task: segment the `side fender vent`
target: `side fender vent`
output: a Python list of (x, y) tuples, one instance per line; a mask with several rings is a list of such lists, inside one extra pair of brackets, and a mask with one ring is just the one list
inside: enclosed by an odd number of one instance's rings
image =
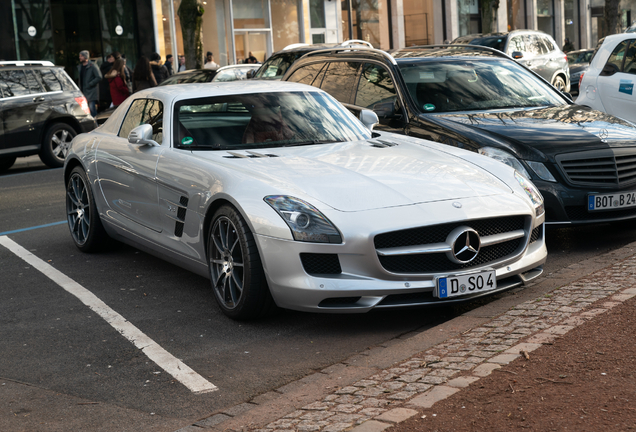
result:
[(175, 228), (174, 233), (176, 237), (182, 237), (184, 228), (184, 223), (186, 215), (188, 202), (188, 197), (182, 196), (180, 199), (177, 211), (177, 220), (175, 223)]

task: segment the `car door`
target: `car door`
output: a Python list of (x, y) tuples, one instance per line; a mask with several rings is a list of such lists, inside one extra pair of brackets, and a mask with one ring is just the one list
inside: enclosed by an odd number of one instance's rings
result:
[[(101, 139), (96, 154), (96, 168), (98, 181), (105, 199), (112, 211), (135, 223), (127, 226), (134, 231), (140, 231), (142, 226), (157, 232), (161, 232), (160, 217), (158, 211), (158, 198), (156, 172), (157, 162), (166, 147), (162, 145), (163, 123), (163, 105), (161, 101), (153, 99), (137, 99), (131, 103), (117, 136)], [(153, 128), (153, 139), (159, 146), (129, 144), (127, 137), (132, 129), (143, 124), (151, 124)]]
[(634, 91), (634, 84), (636, 80), (636, 38), (622, 41), (614, 50), (610, 56), (606, 65), (613, 65), (616, 72), (610, 75), (600, 73), (597, 80), (598, 95), (603, 105), (608, 113), (631, 121), (636, 121), (636, 94)]
[(26, 150), (39, 148), (41, 127), (49, 112), (46, 108), (47, 99), (46, 93), (29, 69), (10, 69), (8, 70), (0, 70), (0, 78), (6, 85), (3, 91), (4, 95), (3, 102), (3, 123), (6, 149), (13, 149), (22, 147)]
[(397, 133), (405, 133), (406, 118), (404, 106), (400, 101), (396, 88), (394, 84), (394, 80), (389, 70), (381, 64), (369, 63), (363, 63), (361, 69), (352, 104), (347, 106), (359, 118), (360, 110), (365, 109), (373, 110), (378, 115), (379, 123), (375, 128), (381, 130)]

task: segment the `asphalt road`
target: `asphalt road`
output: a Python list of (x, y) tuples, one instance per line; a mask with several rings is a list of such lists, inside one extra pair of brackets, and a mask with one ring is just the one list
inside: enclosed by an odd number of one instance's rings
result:
[[(257, 322), (239, 323), (226, 318), (218, 309), (210, 291), (209, 281), (128, 246), (120, 245), (105, 253), (84, 255), (72, 244), (65, 221), (65, 195), (61, 169), (47, 169), (33, 158), (26, 158), (0, 177), (0, 236), (7, 237), (92, 293), (168, 352), (219, 388), (215, 392), (195, 394), (167, 373), (77, 298), (7, 249), (0, 247), (0, 377), (28, 384), (62, 394), (177, 419), (196, 419), (226, 407), (238, 404), (372, 347), (421, 331), (460, 314), (468, 307), (375, 312), (361, 315), (324, 315), (286, 311), (278, 316)], [(621, 226), (600, 225), (590, 227), (549, 230), (547, 234), (549, 258), (544, 270), (549, 273), (571, 264), (620, 247), (636, 240), (636, 230)]]

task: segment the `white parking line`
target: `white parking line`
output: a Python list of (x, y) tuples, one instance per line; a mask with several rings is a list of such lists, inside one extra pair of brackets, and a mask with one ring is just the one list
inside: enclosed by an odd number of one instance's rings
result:
[(218, 390), (218, 388), (168, 352), (129, 322), (122, 316), (113, 310), (95, 295), (68, 277), (5, 236), (0, 236), (0, 244), (31, 265), (68, 292), (76, 297), (101, 317), (138, 348), (142, 350), (146, 356), (194, 393), (206, 393)]

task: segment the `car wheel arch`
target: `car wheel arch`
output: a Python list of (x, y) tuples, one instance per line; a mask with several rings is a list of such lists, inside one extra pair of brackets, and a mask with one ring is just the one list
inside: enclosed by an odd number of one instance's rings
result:
[(76, 119), (72, 117), (63, 116), (61, 117), (50, 117), (45, 123), (41, 129), (40, 133), (39, 142), (41, 146), (45, 137), (50, 127), (58, 123), (63, 123), (69, 126), (75, 130), (76, 134), (80, 134), (82, 132), (81, 127), (79, 123)]
[(255, 233), (254, 227), (242, 208), (237, 202), (229, 197), (223, 196), (225, 197), (219, 197), (208, 204), (204, 214), (204, 219), (202, 229), (202, 233), (204, 241), (204, 245), (207, 257), (209, 235), (208, 235), (214, 221), (213, 217), (217, 210), (225, 205), (232, 207), (235, 210), (242, 216), (252, 233)]

